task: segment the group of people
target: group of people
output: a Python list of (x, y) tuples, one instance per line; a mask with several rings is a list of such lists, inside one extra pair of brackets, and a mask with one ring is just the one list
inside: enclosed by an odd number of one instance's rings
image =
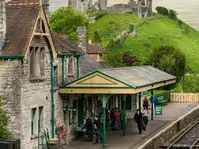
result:
[[(101, 136), (102, 126), (102, 117), (101, 119), (102, 114), (99, 115), (101, 116), (95, 116), (94, 120), (90, 119), (92, 118), (87, 118), (83, 128), (84, 128), (89, 141), (93, 141), (94, 143), (98, 143), (99, 139), (102, 140)], [(111, 126), (112, 130), (118, 130), (120, 127), (121, 118), (121, 114), (118, 108), (116, 107), (111, 110), (111, 111), (107, 109), (106, 112), (106, 123), (108, 127)], [(148, 122), (148, 117), (143, 114), (140, 110), (136, 110), (136, 112), (134, 116), (134, 122), (138, 123), (137, 124), (138, 130), (139, 130), (139, 134), (141, 134), (143, 130), (146, 131), (146, 129)], [(149, 107), (149, 103), (147, 98), (145, 98), (143, 102), (143, 107), (144, 111), (148, 113)]]
[(101, 124), (100, 120), (98, 116), (95, 116), (94, 120), (90, 119), (92, 118), (87, 118), (83, 128), (85, 131), (85, 135), (89, 136), (88, 137), (88, 141), (93, 141), (94, 143), (98, 143), (99, 139), (101, 140)]
[(112, 130), (118, 130), (120, 126), (121, 114), (118, 108), (116, 107), (112, 109), (110, 113), (111, 126)]
[[(92, 120), (91, 118), (87, 118), (83, 127), (83, 128), (85, 131), (86, 136), (88, 137), (88, 141), (92, 141), (96, 143), (98, 143), (100, 138), (101, 141), (102, 121), (102, 114), (98, 115), (100, 116), (94, 116), (96, 117)], [(111, 111), (107, 109), (106, 112), (106, 121), (107, 127), (111, 126), (112, 130), (118, 130), (120, 128), (120, 124), (121, 116), (119, 109), (116, 107), (111, 110)]]

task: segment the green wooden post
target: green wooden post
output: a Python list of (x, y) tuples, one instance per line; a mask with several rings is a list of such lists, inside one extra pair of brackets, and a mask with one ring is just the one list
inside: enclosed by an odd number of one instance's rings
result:
[(107, 143), (106, 128), (106, 110), (107, 96), (106, 95), (102, 95), (102, 107), (103, 117), (102, 116), (103, 123), (103, 129), (102, 133), (103, 131), (102, 136), (102, 147), (105, 148), (107, 147)]
[(65, 56), (63, 56), (61, 57), (62, 61), (62, 85), (64, 85), (64, 84), (65, 80), (64, 82), (65, 78)]
[(154, 105), (153, 101), (154, 96), (153, 98), (153, 96), (154, 94), (152, 89), (151, 94), (151, 120), (153, 120), (153, 113), (154, 109), (153, 111), (153, 103)]
[(126, 119), (126, 95), (124, 95), (123, 98), (123, 111), (122, 109), (123, 117), (122, 115), (123, 121), (123, 136), (127, 135), (126, 134), (126, 122), (127, 124)]
[(52, 138), (54, 138), (54, 71), (53, 56), (51, 52), (50, 56), (51, 70), (51, 109), (52, 107), (51, 114), (51, 124)]
[(80, 74), (80, 56), (75, 57), (77, 58), (77, 78), (79, 78)]

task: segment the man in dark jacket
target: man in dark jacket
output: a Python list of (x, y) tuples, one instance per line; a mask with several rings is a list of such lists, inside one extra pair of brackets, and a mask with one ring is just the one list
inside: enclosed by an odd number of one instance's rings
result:
[(88, 136), (88, 141), (92, 141), (92, 136), (93, 124), (91, 118), (88, 118), (86, 121), (85, 127), (86, 129), (86, 133)]
[(143, 120), (142, 117), (142, 113), (140, 113), (142, 112), (138, 113), (139, 110), (136, 110), (136, 112), (134, 116), (134, 122), (138, 123), (137, 124), (138, 130), (139, 130), (139, 134), (143, 133), (142, 132), (142, 124)]

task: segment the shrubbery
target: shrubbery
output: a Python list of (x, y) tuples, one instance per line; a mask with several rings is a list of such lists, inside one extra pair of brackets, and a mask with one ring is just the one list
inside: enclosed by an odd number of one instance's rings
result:
[(155, 8), (158, 13), (162, 15), (168, 15), (169, 13), (168, 9), (164, 7), (158, 6)]
[(177, 12), (171, 9), (170, 9), (168, 13), (169, 17), (172, 19), (176, 19), (177, 17)]
[(199, 93), (199, 74), (186, 74), (180, 81), (177, 85), (175, 89), (172, 91), (176, 92), (180, 92), (191, 93)]
[(178, 18), (177, 17), (177, 12), (175, 10), (164, 8), (166, 7), (159, 6), (155, 8), (157, 12), (158, 13), (162, 15), (170, 16), (169, 17), (169, 18), (174, 19)]
[(8, 139), (10, 136), (10, 134), (7, 128), (9, 118), (8, 117), (6, 114), (6, 113), (3, 108), (2, 106), (3, 106), (2, 102), (1, 101), (1, 97), (0, 99), (0, 139)]
[(98, 31), (95, 31), (94, 34), (94, 38), (93, 36), (94, 43), (100, 43), (101, 42), (101, 38)]
[(129, 27), (129, 33), (133, 32), (135, 27), (135, 24), (130, 24)]
[(186, 61), (185, 55), (181, 52), (173, 47), (169, 46), (162, 46), (154, 50), (149, 59), (149, 63), (152, 65), (153, 65), (161, 70), (162, 70), (168, 73), (172, 74), (176, 76), (179, 81), (185, 73)]
[(122, 58), (123, 62), (126, 66), (130, 66), (139, 65), (139, 61), (140, 62), (138, 58), (135, 56), (129, 51), (125, 52), (124, 51)]

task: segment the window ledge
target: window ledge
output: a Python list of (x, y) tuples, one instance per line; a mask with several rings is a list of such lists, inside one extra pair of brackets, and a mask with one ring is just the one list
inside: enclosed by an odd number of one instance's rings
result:
[(66, 76), (70, 77), (74, 77), (74, 74), (69, 74)]
[(31, 135), (31, 140), (36, 139), (38, 138), (38, 134), (33, 134), (35, 135)]
[(29, 81), (30, 79), (30, 82), (42, 82), (46, 80), (46, 78), (44, 77), (30, 77)]

